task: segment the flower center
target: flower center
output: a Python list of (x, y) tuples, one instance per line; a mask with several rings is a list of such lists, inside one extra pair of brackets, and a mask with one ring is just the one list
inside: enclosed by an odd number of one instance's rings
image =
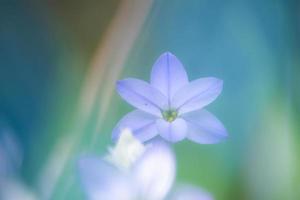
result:
[(176, 110), (165, 110), (167, 111), (163, 111), (162, 114), (163, 118), (167, 121), (169, 122), (173, 122), (177, 117), (178, 114)]

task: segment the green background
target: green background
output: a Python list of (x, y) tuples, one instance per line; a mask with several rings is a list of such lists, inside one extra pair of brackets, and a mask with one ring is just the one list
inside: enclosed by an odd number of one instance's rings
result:
[[(207, 108), (223, 122), (229, 133), (228, 139), (220, 144), (208, 145), (199, 145), (186, 140), (173, 145), (177, 158), (177, 181), (181, 183), (190, 183), (203, 188), (213, 194), (216, 199), (229, 200), (295, 200), (300, 199), (300, 162), (299, 158), (300, 142), (300, 114), (300, 58), (300, 5), (299, 1), (273, 0), (262, 1), (238, 0), (221, 1), (215, 0), (194, 0), (116, 1), (77, 0), (45, 1), (30, 0), (26, 1), (0, 1), (0, 119), (1, 131), (10, 128), (19, 139), (24, 158), (20, 172), (21, 179), (35, 193), (55, 200), (66, 199), (84, 199), (76, 167), (76, 159), (83, 153), (105, 154), (108, 146), (112, 145), (110, 138), (112, 129), (119, 119), (133, 108), (120, 99), (113, 88), (116, 80), (127, 77), (135, 77), (148, 80), (153, 63), (162, 52), (169, 51), (176, 55), (183, 63), (191, 80), (201, 77), (214, 76), (224, 80), (224, 88), (220, 97)], [(136, 12), (145, 19), (123, 18), (124, 27), (118, 27), (120, 31), (116, 37), (110, 28), (123, 5), (129, 4), (127, 13)], [(120, 56), (131, 30), (136, 30), (137, 34), (124, 57)], [(141, 28), (125, 25), (132, 20), (142, 20)], [(93, 64), (99, 53), (107, 62), (101, 65)], [(89, 72), (94, 65), (99, 70), (91, 77)], [(82, 99), (87, 98), (86, 94), (93, 94), (91, 103)], [(141, 1), (148, 5), (146, 14), (143, 10)], [(103, 52), (96, 50), (104, 46), (109, 47), (110, 51), (104, 48)], [(122, 57), (122, 66), (115, 65)], [(111, 47), (109, 36), (115, 39)]]

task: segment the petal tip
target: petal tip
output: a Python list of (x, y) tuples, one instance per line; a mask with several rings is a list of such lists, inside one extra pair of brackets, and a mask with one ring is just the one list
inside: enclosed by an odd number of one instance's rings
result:
[(223, 85), (223, 82), (225, 82), (221, 79), (214, 77), (207, 77), (207, 79), (211, 81), (211, 82), (216, 84), (219, 85)]
[(222, 79), (218, 79), (218, 84), (221, 86), (219, 87), (223, 87), (224, 81)]
[(123, 82), (123, 80), (117, 80), (115, 86), (116, 84), (116, 89), (118, 90), (121, 86)]
[(212, 84), (215, 84), (211, 87), (213, 88), (218, 91), (220, 91), (218, 93), (220, 94), (222, 92), (223, 88), (223, 82), (225, 82), (221, 79), (215, 78), (214, 77), (211, 79), (214, 79), (214, 83)]
[(120, 135), (116, 133), (118, 132), (113, 130), (111, 137), (111, 140), (115, 143), (116, 143), (119, 137), (118, 135)]
[(227, 131), (225, 130), (223, 134), (222, 140), (225, 140), (229, 138), (229, 135)]
[(167, 51), (161, 54), (162, 55), (175, 55), (173, 54), (169, 51)]
[(172, 52), (168, 51), (167, 51), (163, 53), (158, 57), (161, 58), (165, 58), (166, 57), (170, 59), (177, 59), (178, 61), (178, 59)]

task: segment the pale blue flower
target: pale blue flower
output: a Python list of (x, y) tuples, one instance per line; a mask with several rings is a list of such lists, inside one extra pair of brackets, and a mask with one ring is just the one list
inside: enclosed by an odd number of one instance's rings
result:
[(38, 200), (37, 196), (22, 180), (20, 176), (20, 168), (22, 164), (23, 158), (23, 153), (18, 140), (15, 136), (10, 129), (0, 127), (0, 200)]
[(198, 187), (196, 187), (192, 185), (186, 184), (187, 185), (182, 185), (176, 189), (174, 193), (170, 196), (172, 196), (171, 199), (174, 200), (212, 200), (214, 199), (212, 195), (209, 193)]
[(172, 54), (168, 52), (160, 56), (154, 65), (152, 70), (150, 84), (142, 80), (131, 78), (124, 79), (117, 82), (117, 91), (122, 98), (137, 109), (129, 113), (122, 118), (114, 129), (111, 137), (116, 141), (119, 137), (121, 128), (130, 128), (136, 138), (143, 142), (159, 135), (166, 140), (172, 142), (176, 142), (187, 138), (195, 142), (207, 144), (216, 143), (227, 137), (227, 133), (222, 123), (213, 115), (209, 112), (203, 109), (207, 105), (214, 101), (222, 91), (223, 81), (219, 79), (211, 77), (197, 79), (193, 81), (189, 82), (187, 74), (181, 62)]
[[(180, 200), (176, 197), (191, 197), (191, 200), (213, 200), (205, 198), (209, 196), (200, 189), (193, 190), (187, 190), (183, 187), (179, 188), (173, 192), (171, 192), (172, 187), (175, 180), (176, 170), (176, 163), (174, 154), (167, 144), (160, 142), (153, 143), (146, 146), (144, 150), (141, 150), (138, 143), (128, 135), (124, 135), (125, 137), (121, 136), (120, 139), (125, 141), (118, 142), (115, 148), (110, 149), (110, 155), (103, 158), (94, 156), (88, 156), (82, 157), (79, 161), (79, 170), (82, 183), (87, 199), (92, 200), (161, 200), (165, 199), (176, 200)], [(141, 154), (135, 159), (130, 155), (124, 157), (122, 152), (118, 150), (122, 150), (126, 151), (126, 146), (136, 150), (127, 152), (130, 154), (136, 155)], [(130, 165), (125, 168), (122, 162), (129, 163), (125, 160), (132, 161)], [(138, 149), (134, 147), (138, 145)]]
[[(164, 199), (171, 187), (175, 176), (175, 159), (170, 149), (166, 145), (157, 143), (147, 148), (126, 171), (118, 165), (115, 165), (116, 162), (109, 162), (109, 160), (96, 157), (83, 157), (79, 162), (79, 167), (82, 183), (89, 200), (139, 200), (141, 199), (146, 200), (159, 200)], [(160, 162), (160, 166), (156, 164)]]

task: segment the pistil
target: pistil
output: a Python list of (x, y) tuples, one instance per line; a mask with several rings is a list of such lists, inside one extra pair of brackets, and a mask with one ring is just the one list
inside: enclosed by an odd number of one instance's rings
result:
[(167, 111), (163, 111), (162, 114), (163, 118), (167, 121), (169, 122), (173, 122), (177, 117), (178, 114), (176, 110), (165, 110)]

